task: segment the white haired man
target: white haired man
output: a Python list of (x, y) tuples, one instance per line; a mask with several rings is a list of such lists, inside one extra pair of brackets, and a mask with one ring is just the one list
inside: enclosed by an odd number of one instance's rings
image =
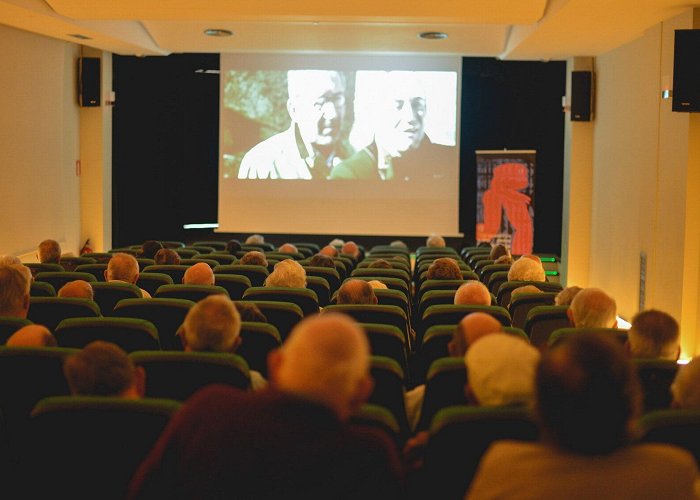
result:
[(130, 486), (130, 498), (210, 497), (247, 498), (402, 498), (403, 491), (397, 451), (386, 436), (373, 429), (349, 427), (347, 420), (367, 399), (373, 386), (369, 371), (370, 355), (368, 342), (362, 329), (348, 317), (336, 313), (306, 318), (296, 326), (280, 349), (270, 354), (269, 361), (270, 388), (251, 393), (224, 386), (210, 386), (196, 393), (174, 416), (147, 458), (135, 475)]
[[(114, 281), (120, 281), (136, 285), (139, 277), (139, 267), (135, 257), (125, 253), (115, 253), (110, 260), (107, 269), (103, 272), (107, 282)], [(145, 290), (141, 289), (142, 298), (151, 298), (151, 295)]]
[(297, 261), (290, 259), (286, 259), (276, 264), (273, 271), (265, 280), (265, 286), (272, 287), (306, 288), (306, 272), (302, 266)]
[(524, 256), (513, 262), (508, 272), (508, 281), (533, 281), (542, 282), (546, 281), (545, 271), (541, 263), (532, 258)]
[(617, 324), (616, 307), (616, 303), (614, 299), (606, 294), (603, 290), (596, 288), (585, 288), (578, 293), (572, 301), (567, 312), (570, 321), (575, 328), (615, 328)]
[(288, 93), (287, 110), (291, 119), (290, 128), (272, 136), (258, 144), (244, 155), (238, 173), (238, 179), (324, 179), (328, 177), (331, 168), (352, 153), (340, 138), (340, 134), (345, 112), (345, 80), (342, 74), (336, 71), (320, 70), (292, 70), (287, 73)]
[(189, 267), (185, 272), (182, 279), (183, 284), (192, 285), (215, 285), (215, 277), (212, 268), (207, 263), (201, 262)]

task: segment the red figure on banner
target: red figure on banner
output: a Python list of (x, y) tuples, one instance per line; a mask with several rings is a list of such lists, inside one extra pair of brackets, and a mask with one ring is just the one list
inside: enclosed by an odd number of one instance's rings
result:
[(477, 238), (481, 240), (490, 240), (498, 233), (502, 232), (501, 223), (502, 208), (514, 231), (511, 249), (512, 254), (519, 255), (531, 253), (533, 244), (533, 223), (529, 211), (530, 197), (518, 191), (528, 186), (528, 173), (526, 165), (519, 163), (505, 163), (493, 168), (493, 176), (488, 190), (485, 191), (482, 199), (484, 218), (483, 226), (479, 224)]

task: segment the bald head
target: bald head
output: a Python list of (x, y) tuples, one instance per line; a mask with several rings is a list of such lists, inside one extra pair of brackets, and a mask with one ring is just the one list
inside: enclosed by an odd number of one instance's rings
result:
[(330, 245), (326, 245), (321, 249), (319, 253), (326, 256), (333, 258), (338, 256), (338, 251), (335, 247)]
[(275, 264), (274, 270), (265, 280), (264, 285), (270, 287), (306, 288), (306, 271), (298, 262), (292, 259), (286, 259)]
[(290, 243), (285, 243), (279, 247), (278, 251), (284, 253), (298, 253), (298, 250), (296, 246)]
[(523, 256), (512, 264), (508, 272), (508, 281), (533, 281), (544, 282), (546, 278), (544, 269), (539, 261), (539, 257), (535, 260), (529, 256)]
[(360, 252), (358, 245), (352, 241), (348, 241), (342, 246), (341, 253), (351, 255), (354, 259), (358, 259)]
[(573, 299), (567, 313), (571, 322), (578, 328), (614, 328), (616, 325), (616, 302), (602, 290), (597, 288), (587, 288), (580, 291)]
[(75, 280), (67, 283), (58, 291), (58, 297), (77, 298), (81, 298), (91, 300), (94, 298), (94, 292), (92, 286), (87, 281), (81, 280)]
[(453, 333), (453, 337), (448, 346), (448, 349), (451, 356), (463, 356), (470, 346), (474, 345), (478, 340), (489, 334), (501, 332), (501, 323), (489, 314), (480, 312), (474, 312), (464, 317), (460, 322)]
[(334, 410), (341, 420), (345, 420), (366, 401), (372, 388), (369, 370), (370, 350), (365, 334), (359, 325), (347, 316), (334, 313), (310, 316), (296, 325), (281, 348), (269, 356), (269, 371), (271, 383), (282, 391), (315, 401)]
[(431, 247), (442, 248), (446, 246), (446, 242), (445, 242), (444, 238), (439, 235), (435, 234), (432, 234), (427, 237), (426, 241), (426, 245), (427, 247)]
[(230, 299), (224, 295), (211, 295), (198, 302), (188, 311), (183, 324), (184, 342), (186, 351), (234, 352), (240, 343), (240, 335), (241, 320), (240, 315)]
[(473, 280), (461, 285), (456, 291), (454, 299), (454, 304), (459, 305), (482, 305), (486, 306), (491, 304), (491, 296), (487, 287), (481, 282)]
[(214, 274), (210, 266), (206, 263), (200, 262), (189, 267), (184, 274), (182, 280), (183, 284), (194, 285), (215, 285), (215, 279)]
[(7, 341), (5, 346), (12, 347), (55, 347), (57, 343), (55, 338), (45, 326), (32, 324), (25, 326), (16, 331)]
[(372, 285), (366, 281), (354, 279), (350, 279), (343, 283), (343, 285), (339, 288), (337, 296), (337, 304), (377, 304), (378, 300), (374, 292)]
[(105, 277), (107, 281), (112, 281), (116, 280), (125, 282), (135, 284), (139, 276), (139, 268), (136, 259), (131, 255), (124, 253), (115, 253), (110, 260), (106, 271), (105, 272)]

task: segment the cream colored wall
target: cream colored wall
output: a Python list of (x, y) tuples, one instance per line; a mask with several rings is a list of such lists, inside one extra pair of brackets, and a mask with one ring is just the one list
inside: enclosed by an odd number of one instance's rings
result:
[(657, 308), (668, 312), (680, 320), (692, 311), (693, 319), (682, 322), (683, 350), (686, 355), (694, 353), (698, 282), (697, 263), (700, 243), (687, 226), (695, 187), (689, 178), (689, 114), (671, 112), (671, 101), (661, 98), (661, 84), (673, 73), (673, 29), (692, 28), (692, 10), (651, 28), (641, 37), (617, 49), (598, 57), (595, 62), (597, 105), (593, 137), (593, 188), (591, 221), (589, 286), (602, 287), (617, 299), (619, 315), (630, 319), (639, 309), (640, 252), (647, 254), (647, 275), (645, 308)]
[(79, 180), (75, 173), (75, 163), (79, 156), (79, 110), (76, 98), (75, 59), (78, 53), (76, 45), (32, 34), (0, 25), (0, 64), (4, 70), (0, 74), (0, 201), (0, 253), (18, 255), (33, 254), (39, 241), (46, 238), (57, 239), (62, 245), (63, 251), (77, 253), (80, 246), (80, 223)]

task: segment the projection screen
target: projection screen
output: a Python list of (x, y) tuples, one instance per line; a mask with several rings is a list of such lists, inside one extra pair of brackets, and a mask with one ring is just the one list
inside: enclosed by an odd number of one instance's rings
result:
[(459, 160), (459, 97), (461, 60), (457, 57), (395, 56), (222, 54), (220, 75), (219, 232), (306, 234), (404, 235), (413, 237), (436, 232), (448, 236), (458, 236)]

